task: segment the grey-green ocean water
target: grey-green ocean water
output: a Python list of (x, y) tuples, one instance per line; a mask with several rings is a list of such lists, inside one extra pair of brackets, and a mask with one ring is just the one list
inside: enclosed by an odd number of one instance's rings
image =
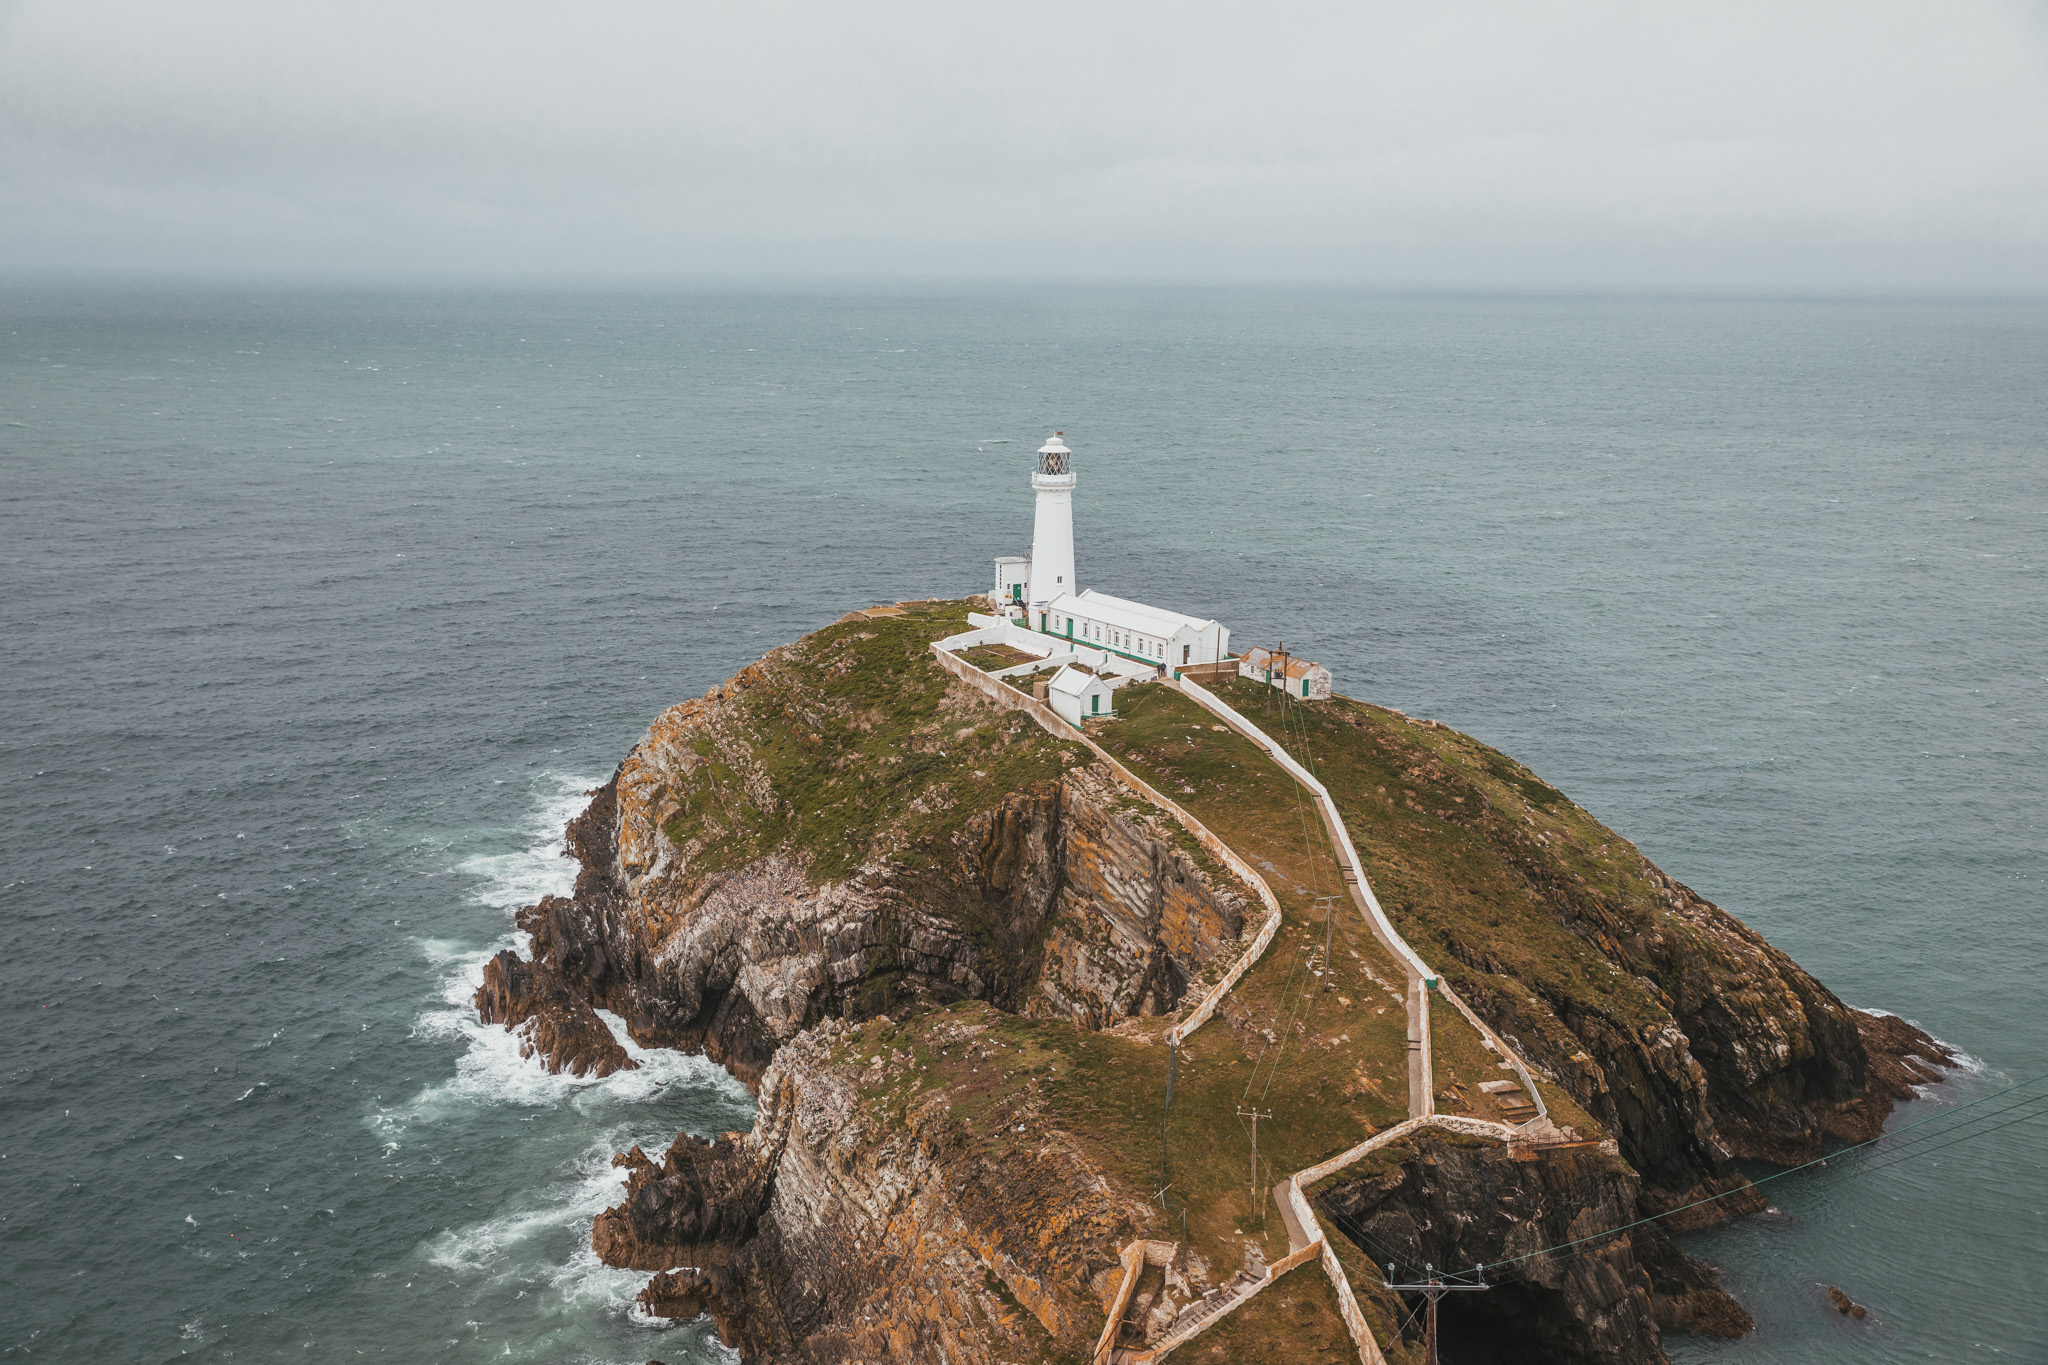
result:
[[(701, 1326), (661, 1332), (630, 1319), (635, 1276), (598, 1268), (585, 1243), (623, 1145), (746, 1126), (747, 1096), (701, 1060), (668, 1055), (598, 1084), (548, 1077), (468, 1016), (466, 994), (518, 905), (569, 882), (559, 827), (658, 711), (855, 604), (982, 589), (990, 557), (1029, 543), (1028, 451), (1057, 426), (1078, 450), (1077, 544), (1086, 583), (1227, 620), (1241, 643), (1281, 639), (1333, 667), (1341, 690), (1451, 722), (1527, 760), (1673, 873), (1766, 933), (1853, 1004), (1904, 1013), (1971, 1054), (1974, 1068), (1912, 1105), (1907, 1122), (2048, 1068), (2048, 802), (2048, 306), (2040, 302), (1514, 297), (1089, 289), (790, 293), (361, 291), (22, 286), (0, 290), (0, 790), (6, 950), (0, 957), (0, 1354), (28, 1359), (712, 1361), (724, 1355)], [(1673, 1342), (1682, 1362), (2048, 1359), (2048, 1167), (2041, 1126), (2022, 1125), (1863, 1177), (1825, 1170), (1772, 1185), (1777, 1214), (1694, 1239), (1761, 1323), (1745, 1342)], [(1825, 1311), (1826, 1283), (1872, 1306), (1863, 1325)]]

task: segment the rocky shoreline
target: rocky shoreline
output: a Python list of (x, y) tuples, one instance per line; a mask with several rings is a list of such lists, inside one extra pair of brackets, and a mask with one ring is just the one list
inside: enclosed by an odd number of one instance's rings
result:
[[(1252, 897), (1091, 759), (945, 679), (924, 649), (957, 625), (965, 604), (927, 604), (890, 622), (845, 621), (773, 654), (709, 695), (666, 712), (568, 830), (577, 887), (520, 912), (531, 958), (507, 951), (488, 964), (476, 1007), (550, 1069), (600, 1075), (632, 1063), (596, 1011), (620, 1016), (637, 1044), (701, 1051), (757, 1092), (754, 1130), (620, 1155), (627, 1192), (592, 1231), (601, 1260), (651, 1274), (641, 1302), (658, 1317), (714, 1316), (723, 1339), (759, 1362), (1075, 1360), (1091, 1351), (1129, 1239), (1182, 1237), (1155, 1185), (1166, 1061), (1156, 1028), (1238, 945)], [(1314, 1190), (1317, 1212), (1354, 1239), (1362, 1264), (1389, 1245), (1442, 1265), (1493, 1263), (1725, 1193), (1664, 1221), (1677, 1232), (1758, 1208), (1735, 1160), (1792, 1164), (1878, 1133), (1891, 1106), (1955, 1059), (1904, 1020), (1852, 1012), (1782, 953), (1482, 745), (1336, 698), (1323, 751), (1354, 764), (1330, 783), (1365, 858), (1458, 872), (1500, 927), (1481, 936), (1444, 895), (1416, 893), (1403, 933), (1430, 946), (1457, 988), (1620, 1156), (1583, 1148), (1512, 1160), (1505, 1150), (1429, 1136)], [(1660, 1360), (1662, 1331), (1747, 1332), (1748, 1315), (1655, 1226), (1580, 1256), (1538, 1259), (1486, 1300), (1478, 1330), (1523, 1343), (1524, 1359)], [(1214, 1041), (1185, 1052), (1175, 1178), (1192, 1191), (1202, 1180), (1203, 1078), (1228, 1079), (1280, 1031), (1248, 1006), (1220, 1013)], [(1301, 1077), (1297, 1112), (1369, 1132), (1387, 1122), (1369, 1052), (1336, 1090), (1345, 1047), (1367, 1047), (1361, 1024), (1301, 1031), (1298, 1046), (1329, 1065)], [(1263, 1250), (1249, 1208), (1186, 1234), (1182, 1284), (1147, 1309), (1167, 1320)], [(1360, 1284), (1361, 1304), (1390, 1361), (1412, 1354), (1393, 1298)], [(1194, 732), (1144, 760), (1173, 764), (1190, 794), (1202, 790)], [(1316, 1358), (1279, 1339), (1271, 1359)]]

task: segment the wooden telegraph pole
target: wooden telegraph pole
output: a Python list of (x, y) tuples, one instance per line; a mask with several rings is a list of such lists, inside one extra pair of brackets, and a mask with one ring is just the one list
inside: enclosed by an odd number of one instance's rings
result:
[(1323, 991), (1327, 993), (1335, 989), (1331, 956), (1333, 945), (1333, 927), (1337, 897), (1333, 895), (1317, 898), (1325, 913), (1326, 933), (1322, 962)]
[(1272, 1118), (1272, 1111), (1261, 1112), (1255, 1108), (1247, 1110), (1241, 1106), (1236, 1110), (1239, 1118), (1251, 1118), (1251, 1176), (1248, 1188), (1251, 1201), (1251, 1211), (1259, 1217), (1260, 1226), (1263, 1227), (1263, 1203), (1259, 1197), (1257, 1138), (1258, 1121), (1262, 1118)]
[(1421, 1292), (1426, 1298), (1426, 1307), (1424, 1340), (1426, 1365), (1438, 1365), (1437, 1344), (1437, 1325), (1438, 1303), (1443, 1294), (1456, 1291), (1481, 1291), (1491, 1288), (1483, 1279), (1483, 1266), (1478, 1268), (1478, 1280), (1474, 1283), (1445, 1283), (1434, 1271), (1433, 1265), (1425, 1263), (1424, 1282), (1413, 1284), (1393, 1284), (1395, 1266), (1389, 1262), (1384, 1287), (1393, 1292)]

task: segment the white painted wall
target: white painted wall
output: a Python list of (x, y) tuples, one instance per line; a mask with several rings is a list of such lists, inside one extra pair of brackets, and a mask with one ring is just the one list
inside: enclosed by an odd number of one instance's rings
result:
[(1077, 727), (1087, 718), (1101, 718), (1113, 713), (1113, 689), (1108, 680), (1072, 669), (1064, 669), (1053, 679), (1048, 691), (1048, 701), (1061, 717)]
[(1139, 660), (1171, 669), (1187, 664), (1216, 662), (1228, 656), (1229, 631), (1215, 622), (1203, 627), (1182, 627), (1169, 635), (1135, 629), (1095, 618), (1086, 612), (1085, 603), (1067, 603), (1046, 622), (1047, 632), (1067, 639), (1067, 620), (1073, 620), (1073, 641), (1135, 657)]
[(1059, 475), (1034, 474), (1032, 482), (1037, 497), (1032, 554), (1030, 558), (1027, 597), (1032, 609), (1032, 626), (1038, 626), (1041, 608), (1062, 593), (1076, 592), (1072, 519), (1072, 500), (1076, 475), (1070, 473)]
[(1327, 667), (1289, 655), (1288, 661), (1293, 667), (1293, 676), (1283, 676), (1275, 666), (1275, 658), (1270, 651), (1260, 647), (1254, 647), (1241, 656), (1238, 672), (1240, 677), (1265, 683), (1299, 699), (1328, 700), (1332, 694), (1332, 676)]
[(1012, 602), (1014, 589), (1021, 584), (1027, 596), (1031, 560), (1025, 557), (1013, 556), (1003, 556), (995, 559), (994, 595), (1000, 603)]

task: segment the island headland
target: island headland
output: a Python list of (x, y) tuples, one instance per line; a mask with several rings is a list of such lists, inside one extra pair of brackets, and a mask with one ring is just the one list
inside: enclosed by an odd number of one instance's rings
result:
[(1048, 704), (1046, 655), (1017, 648), (992, 599), (906, 603), (850, 614), (661, 715), (567, 830), (576, 888), (519, 913), (531, 948), (490, 961), (475, 1006), (549, 1069), (596, 1075), (634, 1065), (598, 1011), (615, 1013), (638, 1045), (701, 1051), (758, 1094), (754, 1129), (624, 1152), (625, 1198), (596, 1219), (592, 1245), (605, 1263), (649, 1272), (643, 1307), (657, 1317), (714, 1316), (721, 1337), (755, 1362), (1093, 1362), (1154, 1359), (1422, 1361), (1420, 1296), (1386, 1289), (1432, 1271), (1490, 1283), (1443, 1305), (1444, 1360), (1658, 1362), (1663, 1332), (1746, 1333), (1750, 1318), (1669, 1236), (1762, 1208), (1738, 1161), (1791, 1165), (1878, 1133), (1893, 1103), (1955, 1059), (1904, 1020), (1852, 1011), (1795, 963), (1512, 759), (1453, 729), (1333, 693), (1311, 701), (1225, 670), (1122, 680), (1111, 712), (1065, 720)]

